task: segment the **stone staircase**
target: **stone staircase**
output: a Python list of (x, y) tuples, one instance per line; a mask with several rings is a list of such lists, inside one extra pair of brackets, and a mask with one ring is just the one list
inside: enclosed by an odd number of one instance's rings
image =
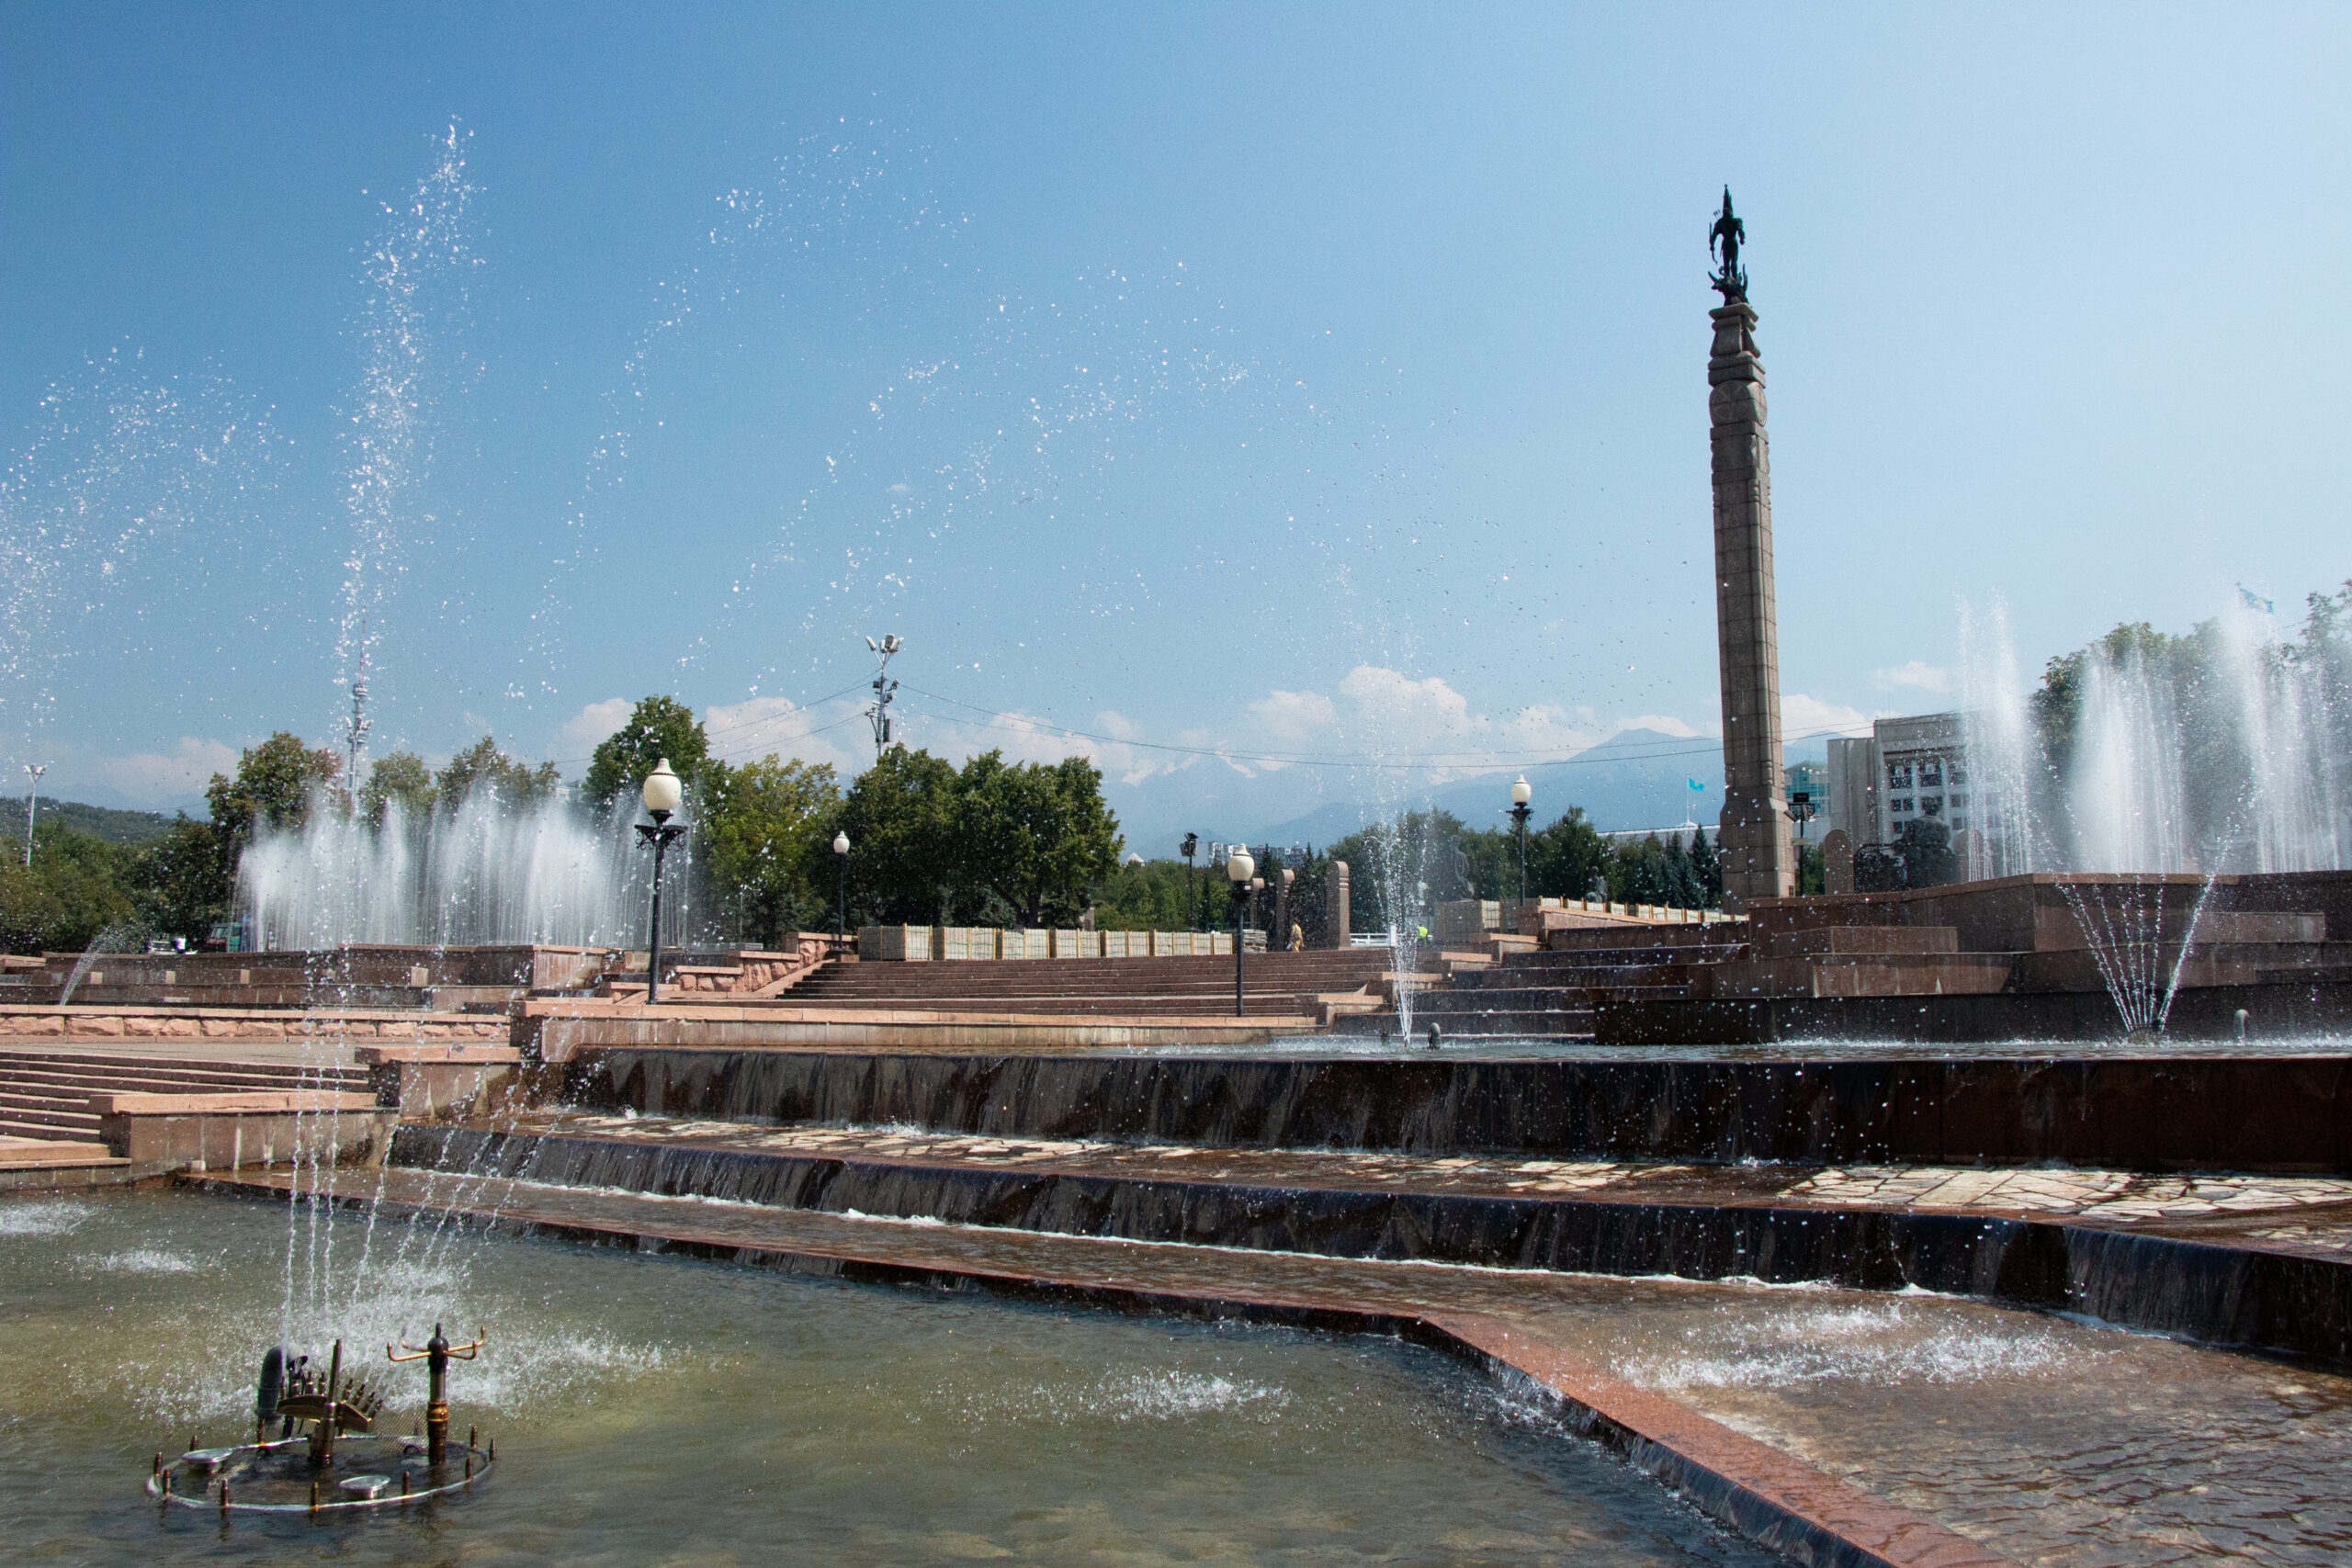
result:
[(0, 1001), (53, 1007), (70, 988), (74, 1006), (142, 1006), (204, 1009), (376, 1010), (503, 1012), (525, 995), (592, 985), (605, 957), (594, 950), (527, 946), (428, 947), (356, 944), (315, 952), (43, 954), (37, 964), (12, 964)]
[[(1749, 951), (1747, 928), (1733, 922), (1709, 924), (1567, 929), (1547, 931), (1548, 947), (1535, 950), (1530, 938), (1494, 938), (1489, 957), (1449, 957), (1442, 976), (1412, 998), (1413, 1028), (1418, 1032), (1435, 1023), (1442, 1037), (1590, 1039), (1594, 1034), (1599, 997), (1630, 991), (1664, 998), (1688, 995), (1692, 968), (1737, 961)], [(1335, 1030), (1349, 1035), (1389, 1034), (1400, 1026), (1392, 996), (1391, 1005), (1376, 1013), (1340, 1019)]]
[(0, 1048), (0, 1138), (40, 1139), (96, 1145), (98, 1141), (99, 1116), (90, 1104), (92, 1095), (109, 1093), (200, 1094), (264, 1090), (322, 1089), (373, 1094), (368, 1069), (356, 1066), (311, 1066), (297, 1063)]
[[(888, 1010), (1074, 1017), (1234, 1017), (1234, 961), (1228, 956), (829, 964), (777, 999), (797, 1009)], [(1296, 1016), (1303, 1026), (1319, 1023), (1328, 1015), (1380, 1006), (1393, 973), (1394, 953), (1385, 947), (1247, 955), (1243, 964), (1245, 1016)], [(1419, 960), (1434, 973), (1435, 954)]]

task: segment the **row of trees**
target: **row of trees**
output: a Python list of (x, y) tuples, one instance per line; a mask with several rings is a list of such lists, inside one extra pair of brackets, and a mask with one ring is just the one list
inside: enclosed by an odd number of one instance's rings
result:
[[(606, 813), (628, 807), (643, 777), (665, 756), (688, 786), (684, 815), (694, 829), (680, 863), (713, 919), (712, 938), (770, 944), (792, 931), (870, 922), (1071, 926), (1088, 916), (1106, 929), (1180, 929), (1229, 919), (1222, 869), (1170, 859), (1122, 863), (1123, 839), (1091, 762), (1018, 763), (989, 751), (957, 765), (922, 750), (895, 746), (844, 787), (832, 767), (772, 755), (739, 765), (713, 755), (703, 726), (686, 705), (659, 694), (638, 703), (626, 724), (598, 746), (571, 808)], [(421, 831), (486, 791), (513, 807), (541, 807), (561, 794), (552, 765), (526, 766), (485, 738), (435, 771), (411, 751), (376, 758), (355, 791), (337, 753), (282, 731), (243, 752), (234, 774), (215, 775), (206, 790), (210, 819), (180, 818), (162, 840), (132, 847), (44, 827), (30, 868), (0, 864), (0, 939), (17, 951), (80, 949), (103, 931), (201, 937), (231, 913), (238, 858), (260, 832), (299, 830), (320, 810), (358, 817), (379, 831)], [(1611, 899), (1695, 908), (1719, 904), (1722, 875), (1709, 840), (1609, 843), (1577, 807), (1524, 840), (1506, 829), (1471, 829), (1448, 812), (1413, 812), (1304, 854), (1261, 853), (1268, 869), (1293, 869), (1292, 918), (1319, 939), (1331, 861), (1350, 863), (1354, 928), (1384, 930), (1393, 919), (1409, 929), (1446, 898), (1582, 895), (1601, 887)], [(838, 830), (854, 845), (844, 866), (830, 847)]]
[(243, 752), (234, 774), (214, 774), (207, 787), (208, 819), (180, 816), (161, 837), (141, 843), (116, 843), (49, 821), (37, 829), (31, 865), (25, 865), (22, 836), (0, 841), (0, 942), (11, 952), (75, 951), (102, 940), (107, 947), (136, 947), (156, 934), (199, 940), (231, 916), (237, 863), (245, 847), (263, 830), (300, 830), (316, 811), (360, 812), (379, 827), (395, 807), (411, 822), (456, 807), (479, 789), (495, 789), (505, 798), (526, 803), (551, 798), (560, 786), (551, 763), (531, 768), (502, 753), (489, 737), (458, 754), (435, 773), (413, 752), (397, 751), (377, 760), (355, 798), (339, 752), (311, 748), (292, 733), (279, 732)]
[[(2291, 723), (2310, 767), (2324, 771), (2328, 760), (2352, 756), (2352, 581), (2338, 591), (2307, 594), (2305, 617), (2293, 637), (2249, 648), (2218, 619), (2199, 623), (2184, 635), (2167, 634), (2144, 622), (2121, 624), (2085, 649), (2050, 660), (2030, 705), (2040, 759), (2029, 771), (2031, 813), (2038, 823), (2058, 823), (2084, 732), (2086, 700), (2095, 680), (2117, 672), (2142, 675), (2177, 728), (2188, 840), (2200, 845), (2222, 845), (2237, 835), (2246, 806), (2264, 785), (2256, 775), (2264, 748), (2278, 748), (2286, 737), (2248, 733), (2249, 699), (2276, 723)], [(2316, 771), (2308, 784), (2324, 785)]]

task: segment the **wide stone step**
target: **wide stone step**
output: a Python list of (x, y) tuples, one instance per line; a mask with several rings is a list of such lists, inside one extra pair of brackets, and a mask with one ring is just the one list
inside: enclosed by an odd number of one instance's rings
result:
[(1729, 962), (1749, 956), (1750, 943), (1720, 946), (1690, 947), (1590, 949), (1512, 954), (1504, 961), (1504, 968), (1533, 970), (1574, 969), (1579, 967), (1709, 964)]
[(131, 1069), (85, 1071), (69, 1068), (24, 1068), (0, 1063), (0, 1088), (21, 1089), (35, 1092), (95, 1092), (113, 1090), (153, 1090), (160, 1092), (204, 1092), (262, 1089), (316, 1087), (331, 1089), (362, 1086), (372, 1080), (365, 1070), (339, 1069), (331, 1073), (293, 1072), (243, 1075), (198, 1071), (145, 1071)]
[(95, 1136), (98, 1131), (100, 1119), (95, 1111), (81, 1108), (47, 1110), (20, 1106), (7, 1106), (0, 1119), (24, 1127), (47, 1129), (45, 1135)]
[[(1229, 993), (1223, 997), (1178, 998), (1158, 997), (1091, 998), (816, 998), (789, 996), (777, 1000), (790, 1008), (835, 1009), (843, 1012), (874, 1012), (877, 1011), (1113, 1017), (1209, 1016), (1233, 1011), (1233, 998)], [(1312, 1015), (1317, 1010), (1317, 998), (1250, 992), (1244, 1000), (1249, 1012)]]
[[(1438, 1026), (1442, 1039), (1511, 1037), (1589, 1039), (1594, 1035), (1594, 1015), (1588, 1010), (1494, 1010), (1452, 1013), (1429, 1013), (1417, 1004), (1412, 1020), (1412, 1041), (1419, 1043), (1431, 1024)], [(1351, 1038), (1396, 1036), (1401, 1032), (1401, 1020), (1396, 1013), (1346, 1015), (1335, 1021), (1332, 1033)]]
[(1586, 996), (1580, 988), (1524, 988), (1464, 990), (1439, 990), (1416, 992), (1412, 1000), (1415, 1012), (1468, 1012), (1499, 1010), (1540, 1011), (1564, 1010), (1589, 1011)]

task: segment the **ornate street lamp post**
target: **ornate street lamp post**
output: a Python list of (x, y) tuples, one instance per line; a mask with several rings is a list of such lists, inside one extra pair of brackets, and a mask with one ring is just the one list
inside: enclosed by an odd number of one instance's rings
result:
[(831, 845), (837, 865), (836, 932), (836, 957), (843, 952), (845, 944), (845, 873), (851, 844), (845, 829), (837, 829)]
[(1526, 828), (1531, 814), (1532, 787), (1522, 773), (1510, 787), (1512, 805), (1509, 813), (1515, 825), (1519, 852), (1520, 886), (1519, 890), (1520, 900), (1523, 905), (1528, 897), (1526, 867)]
[(683, 784), (663, 756), (644, 781), (640, 796), (653, 821), (635, 825), (641, 841), (652, 844), (655, 852), (649, 933), (648, 1006), (657, 1002), (661, 943), (659, 924), (662, 865), (668, 844), (687, 831), (685, 824), (673, 825), (669, 820), (682, 800)]
[(1236, 964), (1235, 991), (1237, 1018), (1244, 1012), (1243, 926), (1244, 908), (1250, 894), (1250, 886), (1256, 871), (1255, 861), (1244, 846), (1236, 843), (1230, 851), (1225, 866), (1230, 887)]
[(1198, 847), (1198, 834), (1187, 831), (1181, 845), (1181, 852), (1187, 863), (1187, 928), (1196, 931), (1202, 923), (1194, 886), (1194, 859)]

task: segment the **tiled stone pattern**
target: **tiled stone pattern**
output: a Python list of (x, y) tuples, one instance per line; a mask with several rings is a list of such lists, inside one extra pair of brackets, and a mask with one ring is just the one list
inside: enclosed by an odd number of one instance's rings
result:
[(1727, 908), (1737, 908), (1750, 899), (1788, 897), (1794, 888), (1794, 859), (1791, 829), (1781, 790), (1781, 726), (1778, 681), (1776, 610), (1764, 376), (1753, 335), (1757, 314), (1743, 299), (1713, 310), (1714, 337), (1709, 369), (1714, 548), (1725, 784), (1719, 838)]

